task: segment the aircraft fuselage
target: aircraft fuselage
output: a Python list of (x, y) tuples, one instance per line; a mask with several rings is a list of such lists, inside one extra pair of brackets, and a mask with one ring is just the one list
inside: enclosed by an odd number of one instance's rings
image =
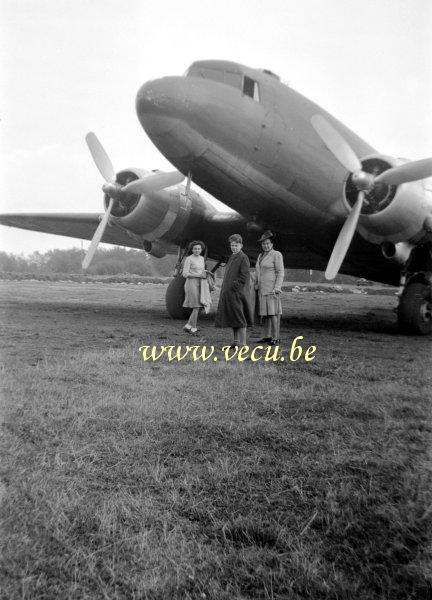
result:
[[(348, 211), (342, 200), (341, 189), (346, 172), (325, 149), (322, 142), (310, 124), (310, 118), (322, 109), (272, 76), (265, 73), (218, 61), (205, 61), (192, 67), (186, 77), (167, 77), (145, 84), (137, 95), (137, 110), (140, 121), (151, 139), (164, 155), (183, 173), (192, 172), (193, 180), (207, 191), (241, 214), (247, 213), (270, 226), (289, 221), (286, 225), (303, 227), (308, 222), (312, 227), (316, 222), (331, 221), (335, 215), (346, 215)], [(339, 128), (360, 157), (374, 153), (374, 149), (338, 122)], [(250, 96), (239, 86), (247, 71), (257, 89), (256, 98)], [(237, 86), (209, 79), (209, 72), (230, 74)], [(337, 121), (327, 114), (329, 120)]]
[[(370, 170), (391, 168), (397, 159), (381, 156), (367, 143), (317, 105), (283, 83), (272, 72), (256, 70), (226, 61), (200, 61), (193, 64), (184, 77), (166, 77), (145, 83), (137, 93), (136, 105), (138, 117), (147, 134), (167, 159), (185, 174), (190, 172), (195, 183), (258, 226), (274, 229), (279, 236), (291, 233), (304, 238), (309, 249), (324, 258), (328, 257), (341, 227), (352, 207), (349, 195), (349, 174), (328, 150), (310, 122), (315, 114), (323, 115), (339, 132), (363, 162), (365, 158)], [(410, 184), (409, 192), (414, 220), (402, 231), (394, 189), (387, 187), (377, 199), (370, 197), (360, 218), (359, 234), (355, 235), (344, 271), (363, 269), (369, 265), (369, 275), (381, 280), (396, 282), (399, 269), (384, 259), (377, 244), (382, 233), (382, 240), (410, 240), (422, 235), (424, 193), (421, 183)], [(391, 218), (369, 212), (382, 213), (393, 200)], [(390, 221), (390, 233), (385, 229)]]

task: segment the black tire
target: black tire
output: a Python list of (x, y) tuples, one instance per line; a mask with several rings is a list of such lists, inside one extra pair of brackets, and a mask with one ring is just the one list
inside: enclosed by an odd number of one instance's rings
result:
[(185, 295), (184, 288), (185, 278), (181, 275), (177, 275), (169, 284), (166, 293), (165, 299), (167, 311), (172, 318), (177, 319), (188, 319), (191, 311), (183, 306)]
[(432, 303), (431, 290), (430, 286), (420, 282), (415, 282), (407, 285), (400, 299), (397, 313), (399, 326), (404, 333), (419, 335), (426, 335), (432, 333)]

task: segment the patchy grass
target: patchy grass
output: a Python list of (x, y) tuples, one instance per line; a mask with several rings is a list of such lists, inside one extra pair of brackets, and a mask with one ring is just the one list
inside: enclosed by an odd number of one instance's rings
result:
[(105, 352), (83, 352), (82, 356), (9, 371), (4, 377), (5, 396), (13, 399), (4, 426), (4, 473), (9, 495), (4, 501), (3, 576), (5, 597), (42, 598), (388, 598), (427, 598), (431, 573), (428, 550), (430, 511), (430, 480), (424, 460), (430, 438), (429, 401), (425, 396), (423, 368), (415, 363), (395, 387), (392, 371), (381, 372), (381, 382), (370, 381), (370, 374), (347, 364), (331, 377), (331, 360), (301, 369), (288, 365), (142, 363), (134, 345)]
[[(10, 315), (6, 341), (13, 339), (19, 356), (5, 357), (1, 375), (5, 411), (2, 442), (2, 476), (7, 492), (2, 504), (2, 598), (142, 599), (296, 599), (423, 600), (431, 597), (431, 472), (428, 454), (431, 440), (430, 341), (396, 336), (388, 326), (384, 333), (366, 330), (359, 319), (350, 332), (346, 321), (333, 317), (330, 331), (304, 321), (300, 333), (318, 347), (316, 360), (310, 363), (144, 363), (137, 347), (146, 341), (140, 336), (131, 337), (138, 319), (126, 302), (124, 292), (118, 313), (111, 305), (111, 327), (100, 314), (58, 303), (52, 331), (43, 304)], [(139, 315), (139, 326), (164, 343), (178, 334), (179, 324), (164, 319), (157, 307)], [(68, 334), (75, 329), (78, 336), (91, 336), (98, 348), (87, 348), (80, 340), (72, 342)], [(92, 330), (95, 322), (104, 324), (100, 341)], [(210, 329), (207, 335), (222, 343), (223, 333)], [(297, 334), (284, 324), (283, 337), (290, 340)], [(61, 342), (53, 333), (68, 331)], [(118, 347), (108, 347), (112, 338)]]

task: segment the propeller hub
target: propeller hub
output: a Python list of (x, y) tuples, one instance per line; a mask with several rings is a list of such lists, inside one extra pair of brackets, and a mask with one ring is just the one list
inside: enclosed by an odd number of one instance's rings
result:
[(374, 179), (372, 175), (366, 172), (361, 170), (353, 173), (351, 178), (358, 191), (370, 191), (373, 187), (374, 183)]
[(363, 204), (361, 213), (366, 215), (379, 213), (389, 205), (395, 196), (396, 190), (396, 186), (386, 184), (382, 182), (376, 181), (377, 175), (392, 167), (389, 163), (381, 158), (376, 157), (373, 157), (362, 160), (362, 169), (354, 172), (350, 174), (345, 184), (344, 191), (345, 199), (351, 208), (355, 205), (360, 191), (365, 192), (365, 199)]
[(102, 187), (103, 192), (110, 198), (117, 200), (121, 197), (122, 193), (122, 188), (123, 186), (117, 183), (113, 183), (109, 182), (111, 183), (105, 183)]

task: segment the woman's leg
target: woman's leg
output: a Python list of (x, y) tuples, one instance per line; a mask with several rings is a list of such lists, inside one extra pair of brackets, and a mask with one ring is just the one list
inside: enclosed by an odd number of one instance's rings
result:
[(273, 315), (268, 317), (270, 325), (269, 329), (270, 333), (269, 335), (274, 339), (279, 339), (277, 323), (277, 315)]
[(199, 308), (193, 308), (190, 316), (188, 322), (189, 325), (194, 328), (197, 327), (197, 321), (199, 312)]
[(242, 346), (246, 345), (246, 336), (247, 328), (245, 327), (238, 329), (238, 343), (241, 347)]
[(262, 322), (263, 322), (264, 330), (263, 337), (258, 340), (258, 342), (268, 342), (272, 339), (271, 326), (271, 317), (267, 316), (261, 316)]
[(246, 345), (246, 333), (247, 329), (248, 328), (245, 327), (241, 328), (233, 328), (233, 343), (240, 346), (245, 345)]
[(277, 320), (276, 325), (276, 332), (275, 337), (276, 339), (280, 339), (280, 330), (281, 314), (277, 314), (279, 315), (276, 315)]

